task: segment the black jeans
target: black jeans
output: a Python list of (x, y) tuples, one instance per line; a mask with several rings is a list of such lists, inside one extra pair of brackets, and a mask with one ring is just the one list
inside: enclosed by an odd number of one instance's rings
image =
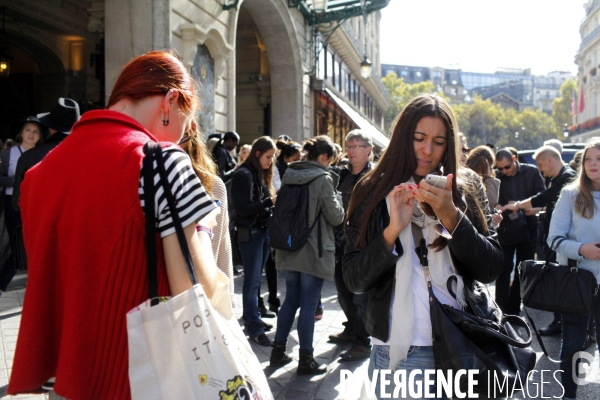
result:
[[(6, 227), (9, 237), (9, 246), (12, 246), (15, 230), (21, 222), (21, 216), (19, 212), (12, 207), (12, 195), (4, 195), (4, 218)], [(5, 291), (12, 280), (16, 272), (16, 267), (12, 253), (6, 260), (0, 271), (0, 291)]]
[(338, 294), (338, 300), (343, 311), (348, 321), (347, 329), (352, 329), (355, 335), (355, 340), (353, 345), (361, 345), (366, 347), (370, 347), (370, 338), (364, 323), (364, 316), (368, 300), (368, 293), (359, 294), (355, 294), (349, 291), (344, 283), (341, 257), (336, 257), (336, 261), (334, 277), (336, 287)]
[[(573, 376), (573, 357), (577, 352), (581, 351), (588, 331), (588, 324), (591, 319), (595, 321), (596, 327), (596, 342), (600, 344), (600, 332), (599, 328), (600, 320), (600, 305), (595, 295), (593, 309), (590, 314), (582, 316), (561, 314), (562, 322), (562, 337), (560, 358), (565, 361), (560, 363), (561, 375), (561, 380), (565, 390), (564, 397), (576, 398), (577, 385), (574, 381)], [(581, 359), (576, 360), (575, 371), (579, 371), (579, 366)], [(593, 356), (594, 354), (593, 348), (587, 351)], [(580, 379), (586, 378), (585, 376), (579, 376)], [(587, 380), (591, 378), (587, 376)]]
[(505, 314), (519, 315), (521, 302), (520, 291), (520, 280), (515, 270), (514, 278), (511, 287), (510, 280), (511, 274), (515, 268), (513, 260), (516, 253), (516, 265), (525, 260), (530, 260), (534, 258), (534, 250), (532, 244), (537, 236), (537, 227), (534, 227), (529, 230), (531, 240), (513, 245), (502, 246), (504, 257), (504, 263), (502, 271), (496, 282), (496, 301), (498, 305)]
[(277, 291), (278, 286), (277, 283), (277, 271), (273, 251), (269, 251), (269, 253), (265, 267), (266, 279), (269, 293), (268, 300), (269, 303), (276, 303), (278, 298)]

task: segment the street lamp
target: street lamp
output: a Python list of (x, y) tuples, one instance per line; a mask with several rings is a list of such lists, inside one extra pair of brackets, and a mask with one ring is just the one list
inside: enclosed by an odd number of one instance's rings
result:
[(569, 134), (568, 125), (566, 124), (564, 124), (563, 133), (564, 137), (567, 138), (568, 138)]
[(363, 60), (360, 65), (360, 72), (362, 79), (366, 79), (370, 78), (372, 70), (372, 64), (370, 60), (368, 59), (366, 54), (365, 53)]
[[(10, 71), (11, 63), (13, 59), (10, 54), (10, 49), (8, 43), (0, 43), (0, 77), (7, 77), (10, 75)], [(1, 31), (2, 42), (5, 42), (5, 7), (2, 7), (0, 10), (2, 13), (2, 33)]]
[(314, 12), (319, 14), (323, 13), (327, 11), (328, 0), (313, 0), (312, 4), (312, 8)]

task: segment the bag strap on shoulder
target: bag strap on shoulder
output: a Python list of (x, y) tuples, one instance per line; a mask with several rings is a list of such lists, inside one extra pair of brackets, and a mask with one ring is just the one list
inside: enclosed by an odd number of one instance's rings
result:
[(158, 301), (158, 294), (157, 265), (156, 236), (156, 215), (154, 197), (155, 199), (154, 172), (153, 170), (154, 148), (157, 144), (153, 142), (147, 142), (143, 149), (145, 155), (142, 166), (144, 182), (143, 186), (144, 192), (144, 210), (146, 222), (145, 226), (146, 236), (146, 244), (147, 266), (149, 289), (149, 298), (154, 306)]
[(159, 182), (163, 188), (167, 201), (170, 213), (178, 240), (183, 256), (188, 274), (193, 285), (197, 284), (198, 280), (191, 255), (184, 232), (181, 220), (177, 210), (175, 200), (169, 184), (164, 162), (161, 144), (149, 141), (144, 146), (144, 152), (145, 156), (143, 161), (144, 191), (144, 198), (145, 204), (144, 211), (146, 219), (146, 241), (147, 265), (149, 285), (149, 297), (154, 305), (158, 303), (158, 286), (156, 240), (156, 212), (154, 200), (156, 189), (154, 182), (154, 174), (153, 163), (155, 158), (160, 178)]

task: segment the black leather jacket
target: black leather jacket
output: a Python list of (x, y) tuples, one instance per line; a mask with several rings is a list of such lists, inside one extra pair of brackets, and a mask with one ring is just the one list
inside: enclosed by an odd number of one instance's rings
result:
[[(371, 218), (366, 247), (362, 249), (353, 248), (357, 240), (369, 196), (366, 196), (352, 215), (346, 227), (347, 240), (343, 265), (344, 280), (349, 290), (355, 293), (363, 293), (369, 291), (369, 298), (364, 318), (366, 329), (371, 335), (385, 342), (389, 340), (389, 315), (395, 279), (396, 262), (408, 249), (403, 249), (398, 238), (396, 244), (397, 257), (387, 248), (383, 236), (383, 229), (389, 225), (389, 216), (384, 198), (376, 207)], [(478, 308), (476, 314), (500, 320), (499, 311), (494, 304), (489, 303), (487, 297), (478, 295), (477, 282), (489, 283), (494, 281), (500, 274), (503, 264), (503, 253), (491, 220), (491, 215), (487, 215), (488, 236), (483, 236), (481, 223), (467, 211), (466, 215), (458, 225), (453, 233), (453, 238), (448, 243), (451, 255), (458, 272), (464, 279), (466, 300), (472, 308)], [(484, 186), (480, 183), (482, 192)]]

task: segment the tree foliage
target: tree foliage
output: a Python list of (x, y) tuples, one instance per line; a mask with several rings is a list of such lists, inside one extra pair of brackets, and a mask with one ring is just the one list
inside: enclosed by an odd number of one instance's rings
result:
[(465, 103), (453, 106), (460, 129), (466, 136), (471, 147), (488, 143), (493, 144), (498, 148), (507, 147), (515, 147), (520, 150), (527, 149), (534, 149), (540, 147), (544, 141), (553, 138), (559, 138), (563, 131), (558, 128), (553, 118), (538, 109), (527, 108), (522, 111), (502, 107), (488, 99), (484, 100), (477, 95), (472, 103)]
[(411, 100), (418, 95), (422, 93), (436, 93), (442, 97), (442, 93), (437, 93), (436, 86), (430, 81), (425, 81), (413, 84), (406, 83), (403, 78), (399, 78), (395, 72), (391, 72), (381, 80), (390, 93), (390, 106), (385, 115), (385, 121), (386, 131), (390, 131), (391, 124), (406, 105)]
[[(570, 121), (571, 116), (570, 103), (575, 85), (575, 81), (566, 81), (561, 88), (561, 98), (554, 101), (554, 114), (559, 115), (558, 119), (550, 116), (537, 109), (528, 108), (522, 111), (506, 108), (493, 102), (489, 99), (484, 100), (479, 96), (475, 96), (473, 102), (452, 105), (458, 121), (459, 128), (466, 136), (470, 147), (490, 143), (500, 148), (510, 146), (519, 149), (535, 149), (541, 146), (545, 140), (553, 138), (562, 138), (562, 129), (565, 118)], [(437, 92), (436, 87), (431, 81), (409, 84), (392, 72), (381, 80), (390, 93), (390, 106), (385, 115), (386, 130), (390, 132), (390, 127), (397, 116), (410, 100), (422, 93), (436, 93), (443, 97), (442, 93)], [(557, 104), (563, 98), (568, 100), (568, 105), (566, 118), (563, 111), (564, 105), (561, 101), (558, 111)]]
[(562, 84), (560, 90), (560, 97), (553, 99), (553, 111), (552, 115), (556, 125), (562, 129), (566, 125), (572, 125), (572, 114), (571, 105), (573, 97), (577, 89), (577, 82), (573, 79), (569, 79)]

